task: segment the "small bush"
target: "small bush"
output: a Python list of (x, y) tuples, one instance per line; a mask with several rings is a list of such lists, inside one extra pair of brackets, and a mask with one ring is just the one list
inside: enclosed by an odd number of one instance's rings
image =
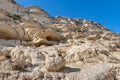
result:
[(20, 20), (21, 18), (21, 16), (14, 14), (7, 14), (9, 15), (6, 15), (14, 20)]

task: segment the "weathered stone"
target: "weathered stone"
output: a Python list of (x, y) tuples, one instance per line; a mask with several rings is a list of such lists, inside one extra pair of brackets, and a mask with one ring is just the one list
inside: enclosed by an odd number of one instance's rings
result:
[(16, 39), (12, 40), (8, 40), (0, 39), (0, 45), (7, 46), (16, 46), (17, 44), (17, 46), (21, 45), (21, 44), (20, 40), (14, 40)]
[[(39, 46), (42, 45), (51, 45), (55, 43), (54, 41), (56, 41), (56, 42), (60, 40), (60, 36), (54, 31), (50, 30), (46, 30), (40, 29), (40, 28), (39, 26), (41, 25), (38, 25), (35, 23), (31, 24), (34, 26), (29, 25), (32, 23), (28, 23), (24, 25), (24, 23), (22, 24), (23, 28), (17, 27), (19, 28), (14, 28), (4, 24), (0, 24), (0, 38), (5, 39), (18, 39), (26, 41), (31, 41), (30, 43), (28, 42), (28, 44), (31, 45)], [(22, 44), (25, 45), (27, 44), (27, 42), (25, 43)]]
[(34, 71), (32, 75), (33, 75), (33, 78), (31, 79), (36, 80), (42, 80), (44, 77), (44, 73), (42, 71), (38, 70), (36, 71)]
[(55, 54), (48, 54), (48, 56), (46, 58), (46, 69), (49, 71), (58, 71), (62, 69), (65, 65), (65, 61), (62, 57)]
[(91, 40), (98, 40), (102, 37), (99, 35), (91, 35), (86, 39)]
[(0, 21), (3, 22), (8, 22), (12, 20), (4, 13), (4, 12), (0, 11)]
[(96, 22), (90, 21), (91, 20), (80, 19), (76, 19), (58, 16), (57, 18), (53, 18), (48, 15), (45, 11), (40, 8), (36, 6), (31, 6), (27, 8), (25, 8), (22, 6), (18, 4), (13, 0), (0, 0), (0, 80), (119, 80), (120, 78), (120, 69), (119, 71), (120, 63), (120, 34), (115, 33), (107, 29), (102, 25)]
[(0, 70), (5, 70), (5, 71), (9, 70), (12, 71), (13, 69), (13, 62), (10, 60), (5, 60), (3, 61), (2, 61), (0, 66)]
[(9, 25), (0, 23), (0, 38), (7, 39), (13, 39), (17, 38), (17, 34), (15, 29), (10, 26)]

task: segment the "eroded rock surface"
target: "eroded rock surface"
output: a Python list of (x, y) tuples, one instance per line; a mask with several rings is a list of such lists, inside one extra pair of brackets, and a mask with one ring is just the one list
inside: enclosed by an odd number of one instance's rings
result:
[(47, 55), (46, 60), (46, 69), (49, 71), (58, 71), (62, 69), (65, 65), (65, 61), (63, 57), (59, 56), (59, 54), (55, 54), (51, 53)]
[(100, 24), (89, 20), (81, 19), (75, 19), (64, 17), (58, 16), (54, 18), (48, 15), (45, 11), (40, 8), (36, 6), (33, 6), (26, 8), (18, 4), (13, 0), (0, 0), (0, 80), (120, 80), (120, 34), (119, 34), (112, 32)]

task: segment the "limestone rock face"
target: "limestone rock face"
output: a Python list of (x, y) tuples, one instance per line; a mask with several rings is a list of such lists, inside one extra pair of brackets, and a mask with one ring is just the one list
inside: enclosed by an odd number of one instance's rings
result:
[(31, 6), (27, 8), (25, 8), (17, 3), (13, 0), (0, 0), (0, 80), (120, 80), (120, 34), (111, 31), (106, 28), (102, 25), (96, 22), (90, 20), (80, 19), (71, 18), (58, 16), (53, 18), (46, 12), (42, 9), (36, 6)]
[(24, 7), (18, 4), (16, 4), (15, 0), (0, 0), (0, 9), (2, 9), (9, 13), (23, 15), (22, 11), (23, 12), (25, 12), (25, 8), (22, 8)]
[(13, 62), (9, 60), (3, 60), (5, 61), (1, 62), (0, 70), (13, 70), (13, 64), (12, 66)]
[(0, 24), (0, 38), (7, 39), (15, 39), (17, 37), (17, 33), (16, 33), (15, 29), (6, 24)]
[(22, 23), (20, 23), (20, 26), (24, 28), (43, 28), (44, 26), (39, 23), (35, 22), (37, 21), (32, 20), (28, 20)]
[(0, 39), (0, 45), (7, 46), (12, 46), (21, 45), (21, 44), (20, 40), (10, 40)]
[(42, 23), (42, 24), (47, 23), (51, 23), (52, 17), (48, 16), (50, 15), (42, 9), (36, 6), (31, 6), (26, 9), (29, 11), (29, 15), (28, 16), (34, 19), (35, 20), (36, 20)]
[(0, 21), (3, 22), (8, 22), (12, 20), (5, 14), (5, 12), (0, 11)]
[(48, 30), (49, 31), (40, 29), (34, 28), (26, 28), (26, 30), (25, 30), (30, 38), (33, 42), (33, 45), (37, 46), (44, 45), (50, 45), (55, 44), (51, 42), (53, 41), (57, 41), (55, 42), (59, 41), (60, 37), (56, 32)]
[(28, 22), (27, 24), (23, 23), (22, 24), (21, 26), (23, 27), (19, 27), (19, 26), (14, 28), (14, 27), (9, 26), (5, 24), (0, 24), (0, 38), (3, 39), (19, 39), (25, 41), (32, 41), (28, 43), (27, 42), (22, 44), (25, 45), (33, 45), (37, 46), (44, 45), (51, 45), (60, 40), (60, 37), (56, 31), (51, 30), (47, 30), (40, 28), (41, 26), (39, 24), (35, 23)]

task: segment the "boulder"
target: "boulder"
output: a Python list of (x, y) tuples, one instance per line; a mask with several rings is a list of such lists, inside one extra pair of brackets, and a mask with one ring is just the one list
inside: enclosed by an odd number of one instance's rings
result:
[(46, 59), (46, 70), (49, 71), (54, 71), (52, 72), (57, 71), (58, 71), (62, 69), (65, 65), (65, 59), (62, 57), (58, 55), (54, 54), (49, 54)]

